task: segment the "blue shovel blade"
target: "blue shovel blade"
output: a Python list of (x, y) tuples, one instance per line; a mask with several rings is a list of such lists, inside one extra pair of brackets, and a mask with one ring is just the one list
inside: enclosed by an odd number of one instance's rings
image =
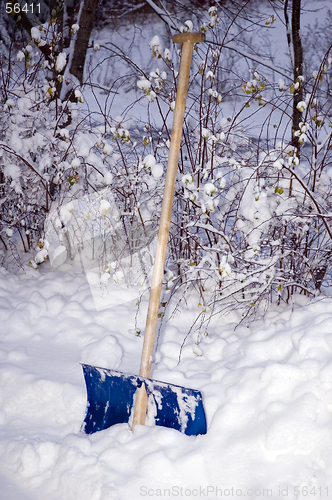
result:
[(126, 375), (120, 372), (82, 364), (87, 390), (87, 406), (85, 419), (83, 425), (84, 432), (90, 434), (107, 428), (118, 423), (128, 423), (133, 408), (135, 391), (144, 384), (148, 397), (148, 419), (154, 418), (155, 424), (175, 429), (187, 435), (193, 435), (206, 434), (207, 430), (204, 408), (200, 391), (190, 389), (175, 385), (135, 376)]

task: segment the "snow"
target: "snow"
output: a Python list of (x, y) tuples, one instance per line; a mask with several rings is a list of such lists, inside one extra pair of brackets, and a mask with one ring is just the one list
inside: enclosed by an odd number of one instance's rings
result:
[(83, 349), (81, 357), (81, 363), (88, 364), (94, 366), (99, 366), (110, 369), (115, 370), (120, 366), (122, 358), (123, 352), (122, 348), (118, 343), (115, 337), (108, 335), (102, 339), (92, 343), (88, 345)]
[(155, 57), (158, 53), (159, 56), (161, 56), (162, 52), (160, 39), (158, 35), (155, 35), (151, 40), (149, 44), (150, 48), (153, 52), (153, 54)]
[(66, 60), (67, 56), (65, 52), (62, 52), (57, 56), (56, 61), (56, 65), (55, 65), (57, 73), (58, 72), (62, 72), (66, 65)]
[(3, 169), (3, 174), (4, 172), (5, 177), (9, 177), (14, 180), (18, 180), (19, 179), (21, 175), (21, 171), (20, 167), (14, 164), (6, 164)]
[(145, 168), (150, 169), (151, 169), (152, 176), (155, 178), (160, 178), (163, 174), (164, 169), (162, 164), (157, 163), (155, 157), (151, 154), (148, 155), (143, 158), (143, 164)]
[(71, 27), (71, 31), (73, 35), (74, 33), (74, 35), (78, 32), (79, 28), (79, 25), (77, 24), (73, 24)]
[(99, 211), (98, 210), (99, 216), (106, 215), (108, 210), (111, 209), (111, 204), (106, 200), (102, 200), (104, 199), (100, 200)]
[(162, 176), (163, 174), (163, 169), (164, 171), (162, 164), (156, 164), (151, 167), (151, 171), (154, 178), (158, 178)]
[(302, 101), (297, 104), (297, 109), (302, 112), (307, 108), (307, 106), (306, 102)]
[(210, 183), (206, 183), (204, 186), (204, 191), (207, 196), (212, 196), (212, 195), (216, 190), (216, 188), (214, 184)]
[(25, 56), (23, 52), (21, 51), (18, 52), (16, 57), (17, 61), (22, 62), (25, 58)]
[[(208, 432), (205, 436), (189, 437), (169, 428), (137, 426), (133, 435), (127, 424), (121, 424), (88, 436), (80, 431), (85, 412), (86, 392), (80, 362), (137, 375), (143, 338), (136, 335), (136, 306), (125, 300), (103, 310), (96, 310), (91, 290), (85, 274), (75, 273), (67, 267), (54, 270), (47, 261), (35, 271), (27, 266), (23, 275), (0, 268), (0, 293), (2, 333), (0, 343), (0, 481), (7, 498), (64, 500), (119, 499), (124, 500), (142, 497), (157, 498), (169, 488), (175, 497), (182, 493), (188, 498), (203, 497), (218, 498), (217, 489), (238, 491), (237, 496), (258, 497), (258, 490), (271, 489), (270, 499), (280, 498), (279, 488), (288, 488), (290, 499), (296, 486), (320, 489), (325, 498), (332, 471), (330, 448), (332, 416), (332, 299), (323, 296), (309, 302), (302, 296), (296, 296), (290, 306), (270, 308), (263, 320), (237, 326), (241, 318), (234, 312), (211, 323), (205, 335), (191, 334), (185, 343), (178, 363), (180, 348), (198, 308), (195, 297), (164, 325), (158, 347), (158, 364), (153, 364), (153, 379), (201, 390), (208, 423)], [(146, 296), (137, 317), (139, 325), (143, 330), (147, 305)]]
[(52, 267), (56, 268), (65, 263), (65, 262), (67, 258), (67, 248), (63, 245), (59, 245), (54, 248), (51, 248), (48, 253), (50, 261)]
[(74, 158), (71, 163), (72, 168), (78, 168), (80, 166), (81, 162), (79, 158)]
[(142, 90), (148, 92), (151, 86), (151, 82), (143, 77), (137, 82), (137, 86)]
[(184, 26), (182, 26), (180, 30), (185, 33), (186, 32), (192, 32), (193, 30), (193, 24), (191, 20), (187, 20), (189, 21), (185, 21)]
[(143, 165), (148, 168), (152, 168), (156, 163), (155, 157), (151, 154), (148, 154), (143, 160)]
[(37, 42), (41, 42), (41, 32), (38, 27), (32, 27), (31, 30), (31, 38)]
[(84, 103), (84, 99), (82, 93), (79, 91), (81, 90), (75, 89), (75, 97), (79, 102)]

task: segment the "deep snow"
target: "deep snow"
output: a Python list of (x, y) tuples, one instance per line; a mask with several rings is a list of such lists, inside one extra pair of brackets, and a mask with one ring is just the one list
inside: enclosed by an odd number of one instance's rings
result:
[[(209, 326), (208, 334), (199, 339), (195, 333), (187, 339), (178, 365), (179, 348), (198, 308), (195, 299), (169, 322), (164, 325), (158, 348), (159, 363), (153, 367), (153, 378), (201, 390), (208, 422), (208, 434), (190, 438), (174, 430), (159, 427), (139, 427), (133, 435), (125, 423), (89, 436), (79, 431), (85, 414), (86, 394), (80, 361), (107, 365), (127, 373), (138, 374), (143, 339), (135, 334), (135, 307), (132, 302), (97, 311), (86, 276), (63, 269), (54, 272), (46, 262), (36, 271), (26, 267), (26, 274), (17, 275), (1, 268), (0, 292), (2, 333), (0, 343), (0, 474), (3, 479), (1, 498), (68, 500), (124, 500), (144, 498), (217, 498), (221, 495), (251, 498), (295, 498), (295, 487), (309, 488), (309, 498), (331, 497), (332, 462), (330, 453), (332, 430), (332, 298), (321, 297), (304, 304), (304, 297), (297, 296), (292, 306), (271, 308), (263, 320), (235, 328), (241, 318), (234, 312)], [(143, 326), (146, 307), (144, 303), (138, 320)]]

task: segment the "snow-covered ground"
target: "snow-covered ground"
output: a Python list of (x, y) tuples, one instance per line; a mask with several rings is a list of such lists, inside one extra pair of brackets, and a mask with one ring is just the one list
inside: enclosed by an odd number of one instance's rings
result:
[[(199, 340), (195, 334), (187, 339), (179, 365), (178, 357), (181, 344), (188, 331), (197, 306), (194, 299), (169, 322), (165, 321), (158, 349), (159, 362), (153, 368), (153, 378), (201, 390), (208, 422), (207, 435), (189, 437), (169, 428), (137, 426), (134, 435), (125, 423), (89, 436), (80, 431), (85, 412), (86, 392), (80, 361), (102, 364), (133, 374), (138, 373), (142, 341), (135, 333), (135, 306), (129, 303), (98, 311), (85, 274), (55, 271), (46, 263), (36, 271), (28, 268), (20, 275), (1, 269), (0, 290), (1, 337), (0, 342), (0, 463), (1, 498), (5, 500), (17, 499), (84, 500), (124, 500), (144, 498), (217, 498), (221, 496), (255, 498), (297, 498), (298, 491), (310, 498), (331, 498), (332, 457), (330, 452), (332, 433), (332, 298), (320, 297), (306, 304), (299, 295), (291, 306), (270, 308), (264, 320), (235, 328), (241, 318), (235, 313), (218, 319)], [(144, 303), (138, 321), (143, 323), (146, 307)]]

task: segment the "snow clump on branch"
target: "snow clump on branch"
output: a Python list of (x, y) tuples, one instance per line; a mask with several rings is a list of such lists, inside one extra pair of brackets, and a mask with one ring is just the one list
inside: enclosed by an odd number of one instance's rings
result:
[(61, 52), (57, 57), (56, 60), (56, 64), (55, 68), (57, 72), (62, 72), (66, 65), (66, 60), (67, 56), (65, 52)]
[(163, 167), (161, 164), (157, 163), (155, 158), (151, 153), (144, 158), (143, 163), (145, 169), (147, 170), (151, 170), (151, 172), (154, 178), (158, 178), (162, 176), (163, 172)]
[(185, 25), (180, 28), (180, 29), (182, 33), (192, 32), (193, 28), (193, 25), (192, 21), (188, 20), (183, 24)]
[(78, 24), (73, 24), (71, 27), (71, 34), (75, 35), (78, 32), (79, 28), (80, 28)]
[(32, 27), (31, 30), (31, 38), (37, 43), (41, 42), (41, 33), (40, 29), (36, 27)]
[(153, 53), (153, 56), (156, 57), (161, 58), (162, 51), (161, 44), (159, 37), (160, 36), (155, 35), (152, 39), (149, 44), (149, 46)]

